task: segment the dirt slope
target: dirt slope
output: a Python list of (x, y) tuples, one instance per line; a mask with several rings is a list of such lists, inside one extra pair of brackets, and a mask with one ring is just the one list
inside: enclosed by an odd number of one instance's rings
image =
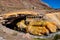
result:
[[(14, 10), (14, 12), (22, 10), (21, 11), (25, 10), (23, 11), (30, 11), (28, 12), (32, 11), (34, 14), (34, 12), (41, 13), (52, 12), (50, 11), (53, 10), (52, 13), (54, 11), (56, 11), (52, 9), (43, 3), (41, 1), (37, 0), (0, 0), (0, 14), (12, 11), (13, 12)], [(0, 36), (7, 40), (25, 40), (25, 38), (27, 38), (29, 39), (29, 35), (28, 38), (27, 35), (25, 34), (22, 36), (20, 33), (16, 34), (15, 31), (13, 31), (9, 29), (5, 28), (5, 26), (2, 26), (0, 23)], [(11, 33), (13, 34), (8, 34)], [(23, 36), (25, 35), (26, 37)], [(47, 9), (49, 10), (46, 10)]]
[(23, 9), (36, 10), (41, 10), (50, 9), (52, 8), (50, 8), (39, 0), (0, 0), (0, 13), (6, 13), (4, 12), (14, 11), (18, 10)]
[(41, 1), (37, 0), (0, 0), (0, 6), (8, 7), (12, 7), (21, 8), (27, 8), (36, 7), (40, 9), (46, 8), (50, 8), (48, 6), (44, 5)]

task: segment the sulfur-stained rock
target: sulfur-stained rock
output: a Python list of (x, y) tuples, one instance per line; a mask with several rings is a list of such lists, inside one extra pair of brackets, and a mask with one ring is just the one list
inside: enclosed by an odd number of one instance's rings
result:
[[(15, 27), (16, 28), (16, 30), (21, 30), (22, 31), (23, 30), (23, 32), (27, 32), (27, 33), (30, 33), (34, 35), (44, 35), (44, 34), (49, 34), (51, 31), (53, 33), (57, 31), (57, 27), (56, 24), (54, 24), (55, 22), (50, 22), (51, 21), (43, 20), (43, 17), (41, 18), (40, 15), (39, 16), (37, 14), (32, 14), (32, 13), (36, 13), (36, 12), (32, 12), (32, 11), (16, 12), (16, 13), (15, 12), (11, 14), (8, 13), (7, 14), (4, 14), (3, 18), (4, 18), (4, 16), (7, 18), (5, 20), (7, 19), (8, 20), (8, 22), (11, 22), (11, 24), (10, 25), (13, 25), (13, 27)], [(47, 18), (49, 18), (50, 17), (52, 19), (50, 15), (49, 16), (47, 15), (48, 16)], [(8, 20), (8, 18), (10, 19), (10, 18), (12, 18), (11, 20)], [(15, 18), (13, 18), (11, 16), (14, 16)], [(12, 19), (15, 19), (11, 22)], [(52, 15), (53, 17), (56, 17)], [(16, 15), (18, 15), (17, 17)], [(16, 13), (18, 13), (16, 14)], [(26, 13), (28, 13), (26, 14)], [(15, 15), (15, 16), (14, 15)], [(57, 21), (56, 21), (57, 22)], [(12, 26), (11, 27), (12, 27)]]
[(29, 26), (27, 29), (27, 33), (28, 32), (34, 35), (39, 35), (48, 34), (49, 33), (48, 29), (47, 29), (44, 27), (33, 26)]
[(28, 32), (35, 35), (40, 35), (49, 34), (49, 31), (45, 26), (43, 22), (44, 21), (34, 21), (30, 22), (30, 24), (28, 26), (26, 30), (28, 31), (26, 32)]
[(41, 21), (34, 20), (30, 21), (28, 25), (26, 25), (24, 20), (22, 20), (22, 21), (17, 23), (18, 28), (21, 28), (19, 29), (24, 28), (25, 28), (27, 33), (30, 33), (34, 35), (40, 35), (49, 34), (49, 32), (52, 32), (53, 33), (57, 31), (57, 27), (53, 22), (45, 21), (47, 20), (43, 21), (45, 20), (39, 20)]
[(55, 13), (47, 14), (45, 16), (45, 19), (54, 23), (55, 23), (56, 26), (57, 24), (57, 28), (60, 29), (60, 15), (59, 17), (60, 13), (60, 12)]
[(27, 27), (24, 23), (25, 21), (23, 19), (22, 21), (17, 23), (16, 26), (17, 24), (18, 28), (26, 28)]
[(50, 31), (51, 32), (56, 32), (57, 30), (57, 28), (55, 24), (51, 22), (46, 22), (46, 26)]

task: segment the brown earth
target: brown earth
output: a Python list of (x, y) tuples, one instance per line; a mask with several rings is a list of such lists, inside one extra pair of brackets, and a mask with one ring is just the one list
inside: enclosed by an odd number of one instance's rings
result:
[(0, 0), (0, 13), (7, 13), (5, 12), (15, 11), (23, 9), (34, 10), (43, 10), (49, 12), (55, 10), (46, 5), (42, 2), (38, 0)]
[[(34, 12), (41, 13), (45, 13), (52, 12), (56, 12), (57, 11), (58, 13), (58, 10), (55, 10), (46, 5), (40, 1), (38, 0), (0, 0), (0, 14), (4, 14), (8, 12), (8, 13), (11, 12), (16, 12), (17, 10), (17, 12), (21, 10), (22, 11), (33, 11), (34, 14)], [(0, 23), (0, 37), (2, 37), (6, 40), (31, 40), (32, 39), (29, 34), (25, 34), (17, 32), (13, 30), (9, 29), (4, 26), (3, 27)], [(59, 11), (60, 11), (60, 10), (59, 9)], [(24, 38), (24, 36), (25, 36), (25, 37)]]

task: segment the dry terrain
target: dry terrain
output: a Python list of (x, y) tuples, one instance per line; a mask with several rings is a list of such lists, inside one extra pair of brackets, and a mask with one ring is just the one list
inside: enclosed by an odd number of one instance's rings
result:
[[(52, 12), (52, 13), (59, 12), (60, 10), (55, 10), (46, 5), (42, 2), (38, 0), (0, 0), (0, 14), (11, 13), (9, 12), (14, 12), (23, 11), (21, 12), (28, 11), (28, 12), (32, 11), (33, 15), (34, 13), (43, 14), (47, 14), (48, 12), (48, 14)], [(1, 25), (1, 22), (0, 25), (0, 40), (32, 40), (32, 38), (30, 34), (26, 33), (26, 34), (19, 32), (15, 31), (5, 27), (6, 26)]]

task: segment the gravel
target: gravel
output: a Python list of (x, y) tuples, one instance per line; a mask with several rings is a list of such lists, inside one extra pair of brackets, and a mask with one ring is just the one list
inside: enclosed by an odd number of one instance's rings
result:
[(2, 37), (0, 37), (0, 40), (7, 40)]

